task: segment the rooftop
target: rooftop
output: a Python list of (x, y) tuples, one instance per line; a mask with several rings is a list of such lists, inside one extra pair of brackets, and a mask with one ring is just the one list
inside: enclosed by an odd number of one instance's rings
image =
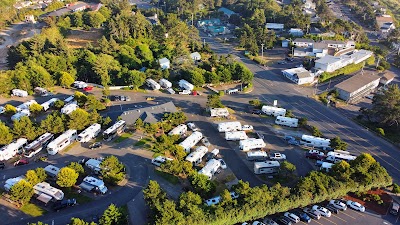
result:
[(237, 13), (235, 13), (235, 12), (224, 7), (222, 7), (217, 10), (221, 12), (222, 12), (227, 15), (230, 16)]
[(335, 63), (344, 59), (343, 57), (337, 57), (329, 55), (326, 55), (321, 58), (315, 61), (315, 63), (327, 64), (331, 64)]
[(316, 42), (318, 43), (314, 43), (313, 46), (314, 49), (324, 49), (328, 48), (328, 44), (326, 43), (320, 42)]
[(122, 113), (121, 118), (123, 120), (127, 122), (127, 124), (134, 124), (138, 118), (140, 118), (145, 122), (150, 123), (154, 123), (160, 121), (165, 113), (177, 112), (177, 108), (172, 102), (168, 102), (163, 104), (157, 105), (152, 105), (145, 108), (141, 108), (133, 110), (126, 111)]
[(284, 70), (284, 72), (288, 73), (293, 75), (296, 74), (307, 72), (309, 73), (310, 72), (303, 67), (298, 67), (296, 68), (295, 68)]
[(365, 74), (359, 73), (355, 75), (354, 75), (348, 79), (334, 86), (337, 88), (343, 90), (347, 92), (352, 93), (367, 85), (376, 80), (379, 80), (380, 78), (381, 77), (374, 74)]
[(301, 38), (297, 38), (292, 42), (302, 42), (313, 43), (315, 42), (311, 39)]

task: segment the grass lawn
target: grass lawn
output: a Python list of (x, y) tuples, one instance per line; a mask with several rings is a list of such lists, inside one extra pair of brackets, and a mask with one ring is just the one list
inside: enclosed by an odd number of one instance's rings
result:
[(29, 203), (27, 204), (26, 204), (20, 208), (21, 211), (28, 215), (35, 217), (41, 216), (47, 212), (47, 211), (34, 204), (30, 203)]
[(174, 185), (179, 183), (179, 179), (175, 176), (174, 175), (163, 172), (156, 169), (155, 168), (155, 173), (169, 182), (173, 184), (174, 184)]
[(144, 139), (142, 139), (140, 140), (133, 145), (135, 146), (142, 146), (146, 144), (148, 140)]
[(115, 143), (119, 143), (131, 137), (133, 135), (130, 133), (124, 133), (118, 137), (114, 142)]
[(80, 142), (75, 142), (71, 144), (70, 144), (67, 148), (59, 153), (63, 154), (66, 153), (70, 150), (78, 143)]
[(82, 194), (77, 193), (73, 191), (66, 191), (64, 192), (65, 196), (64, 198), (67, 199), (73, 198), (77, 200), (76, 201), (80, 204), (88, 203), (89, 202), (93, 201), (93, 199), (89, 197)]

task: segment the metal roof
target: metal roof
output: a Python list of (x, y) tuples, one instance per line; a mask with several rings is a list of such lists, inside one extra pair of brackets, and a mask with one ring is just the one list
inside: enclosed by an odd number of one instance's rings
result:
[(374, 74), (365, 74), (359, 73), (355, 75), (354, 75), (348, 79), (336, 85), (335, 84), (335, 88), (343, 90), (349, 93), (352, 93), (369, 84), (372, 82), (373, 82), (382, 78)]
[(121, 115), (121, 119), (125, 121), (129, 125), (134, 124), (138, 118), (141, 118), (144, 122), (153, 123), (160, 121), (165, 113), (169, 113), (176, 112), (178, 111), (175, 105), (171, 102), (168, 102), (163, 104), (157, 105), (152, 105), (148, 107), (144, 108), (140, 108), (123, 112)]

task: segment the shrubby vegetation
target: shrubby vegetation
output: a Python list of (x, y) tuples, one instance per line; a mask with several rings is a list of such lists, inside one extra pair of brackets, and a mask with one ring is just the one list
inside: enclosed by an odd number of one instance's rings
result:
[(111, 184), (115, 185), (117, 184), (125, 178), (125, 166), (120, 162), (119, 162), (118, 158), (112, 155), (107, 157), (101, 162), (100, 167), (102, 168), (101, 173), (103, 180)]
[(360, 64), (351, 64), (344, 67), (333, 72), (327, 73), (329, 72), (325, 72), (321, 74), (319, 78), (319, 82), (324, 82), (336, 76), (342, 75), (346, 75), (351, 74), (358, 71), (362, 69), (364, 65), (373, 65), (375, 60), (374, 56), (372, 56), (369, 58), (364, 62), (358, 63)]

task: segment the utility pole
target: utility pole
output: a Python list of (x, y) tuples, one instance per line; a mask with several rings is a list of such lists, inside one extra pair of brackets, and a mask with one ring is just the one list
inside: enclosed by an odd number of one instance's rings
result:
[(192, 17), (191, 17), (192, 19), (191, 24), (193, 28), (193, 24), (194, 16), (192, 12)]
[(261, 47), (262, 45), (261, 51), (262, 49), (262, 60), (264, 58), (263, 55), (263, 50), (264, 44), (262, 42)]
[(378, 59), (377, 63), (376, 68), (378, 68), (380, 61), (380, 57), (378, 55)]

